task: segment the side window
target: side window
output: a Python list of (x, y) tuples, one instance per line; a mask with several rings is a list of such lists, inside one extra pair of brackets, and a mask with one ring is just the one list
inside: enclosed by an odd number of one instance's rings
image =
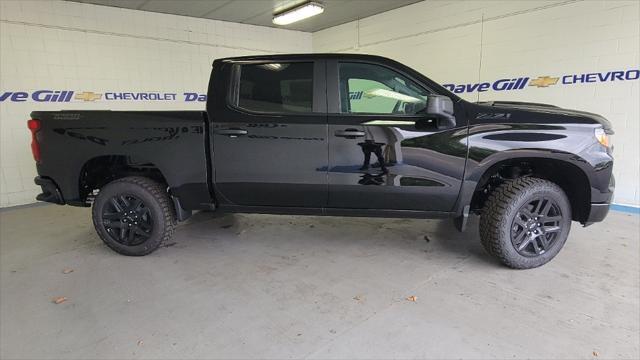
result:
[(341, 109), (342, 113), (396, 114), (401, 115), (414, 115), (426, 107), (428, 92), (412, 81), (394, 71), (382, 66), (362, 63), (342, 62), (339, 66), (339, 76)]
[(237, 97), (234, 104), (240, 108), (257, 112), (294, 113), (307, 113), (312, 112), (313, 98), (313, 62), (301, 62), (299, 63), (273, 63), (236, 65), (240, 74), (237, 86)]

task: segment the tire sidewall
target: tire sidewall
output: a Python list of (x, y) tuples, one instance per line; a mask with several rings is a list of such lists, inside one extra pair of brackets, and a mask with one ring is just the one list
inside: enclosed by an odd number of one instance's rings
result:
[[(93, 204), (92, 214), (94, 223), (96, 230), (103, 241), (112, 249), (121, 254), (133, 256), (139, 256), (146, 255), (152, 252), (160, 246), (163, 239), (165, 215), (162, 208), (155, 197), (146, 188), (131, 182), (117, 181), (107, 185), (100, 191)], [(122, 244), (114, 240), (108, 233), (104, 225), (102, 215), (105, 205), (109, 202), (111, 198), (118, 195), (132, 195), (140, 199), (149, 210), (152, 218), (152, 226), (151, 235), (147, 240), (140, 244), (132, 246)]]
[[(499, 229), (499, 240), (501, 243), (501, 247), (508, 259), (518, 268), (534, 268), (542, 265), (548, 262), (556, 256), (563, 247), (566, 241), (570, 230), (571, 222), (571, 208), (568, 199), (562, 190), (556, 185), (552, 183), (546, 183), (542, 184), (536, 184), (519, 193), (509, 204), (504, 211), (504, 215), (500, 222)], [(562, 213), (561, 230), (557, 235), (554, 243), (551, 249), (540, 255), (533, 257), (529, 257), (519, 254), (511, 240), (511, 231), (512, 225), (518, 210), (536, 196), (540, 196), (553, 199), (559, 207)]]

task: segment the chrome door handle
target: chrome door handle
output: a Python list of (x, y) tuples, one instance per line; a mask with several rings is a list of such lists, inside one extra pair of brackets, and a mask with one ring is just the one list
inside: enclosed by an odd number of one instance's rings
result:
[(345, 130), (336, 130), (335, 132), (335, 136), (340, 137), (349, 138), (353, 139), (359, 137), (363, 137), (365, 136), (365, 132), (356, 130), (357, 129), (347, 129)]
[(229, 136), (230, 137), (234, 137), (243, 136), (248, 134), (248, 131), (243, 129), (235, 128), (231, 128), (227, 129), (220, 129), (215, 131), (216, 134)]

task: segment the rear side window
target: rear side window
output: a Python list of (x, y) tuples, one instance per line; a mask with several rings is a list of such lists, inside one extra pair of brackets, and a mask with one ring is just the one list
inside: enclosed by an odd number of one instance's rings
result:
[(239, 72), (239, 80), (236, 86), (236, 98), (235, 105), (240, 108), (255, 112), (286, 113), (312, 113), (313, 99), (313, 62), (297, 62), (295, 63), (278, 63), (246, 64), (236, 65)]

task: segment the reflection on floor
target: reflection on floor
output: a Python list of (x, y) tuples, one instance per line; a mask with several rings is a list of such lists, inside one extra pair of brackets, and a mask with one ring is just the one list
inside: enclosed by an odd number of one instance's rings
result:
[[(180, 227), (174, 240), (150, 256), (137, 258), (119, 256), (100, 243), (92, 228), (89, 209), (53, 206), (0, 211), (0, 338), (2, 358), (351, 358), (410, 358), (586, 358), (639, 357), (639, 216), (612, 212), (606, 222), (584, 229), (575, 224), (565, 248), (553, 262), (533, 271), (513, 271), (501, 266), (481, 249), (474, 222), (466, 234), (457, 233), (449, 221), (250, 215), (222, 215), (202, 212)], [(60, 304), (51, 303), (54, 297), (68, 298)]]

